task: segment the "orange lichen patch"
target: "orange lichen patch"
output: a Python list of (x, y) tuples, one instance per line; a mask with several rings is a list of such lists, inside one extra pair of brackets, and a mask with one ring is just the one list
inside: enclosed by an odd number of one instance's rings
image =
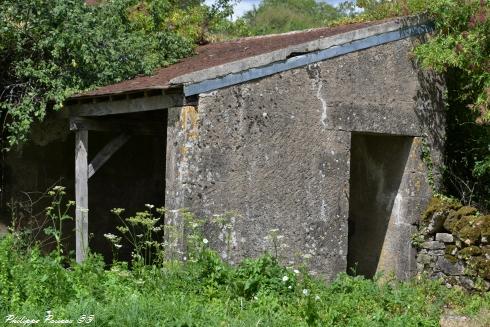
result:
[(179, 149), (180, 153), (185, 156), (187, 153), (188, 155), (189, 149), (189, 148), (185, 146), (181, 146)]
[(184, 130), (193, 129), (197, 128), (198, 121), (199, 119), (197, 107), (193, 106), (183, 106), (181, 110), (180, 123), (181, 121), (181, 128)]

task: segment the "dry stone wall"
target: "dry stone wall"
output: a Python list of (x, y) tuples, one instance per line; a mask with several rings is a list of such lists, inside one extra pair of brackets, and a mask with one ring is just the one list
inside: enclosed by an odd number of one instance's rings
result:
[(486, 291), (490, 289), (490, 215), (481, 215), (476, 208), (462, 205), (452, 200), (434, 197), (431, 201), (427, 210), (420, 221), (419, 232), (414, 238), (414, 244), (418, 247), (417, 266), (419, 273), (425, 273), (435, 279), (441, 279), (449, 286), (459, 286), (469, 290), (475, 290)]

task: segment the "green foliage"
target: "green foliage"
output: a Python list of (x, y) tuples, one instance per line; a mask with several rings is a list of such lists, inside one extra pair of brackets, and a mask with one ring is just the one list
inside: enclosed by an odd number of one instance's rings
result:
[[(384, 278), (383, 282), (340, 274), (333, 283), (327, 284), (321, 279), (310, 276), (305, 268), (284, 267), (280, 265), (276, 257), (266, 254), (256, 259), (246, 259), (235, 267), (223, 262), (217, 253), (209, 249), (201, 234), (202, 222), (189, 212), (184, 212), (187, 228), (195, 226), (191, 233), (200, 244), (189, 243), (193, 256), (188, 260), (176, 260), (165, 256), (163, 261), (151, 262), (133, 258), (132, 264), (116, 261), (107, 268), (101, 257), (92, 253), (81, 265), (69, 260), (59, 260), (59, 253), (56, 249), (51, 255), (42, 255), (37, 246), (13, 252), (18, 234), (9, 234), (0, 241), (0, 315), (3, 321), (9, 317), (39, 319), (42, 325), (52, 325), (45, 320), (69, 320), (73, 326), (83, 322), (98, 326), (344, 326), (364, 326), (379, 325), (402, 326), (436, 326), (444, 309), (449, 306), (466, 314), (476, 315), (490, 305), (490, 294), (467, 294), (455, 289), (449, 289), (437, 282), (423, 279), (401, 282)], [(151, 206), (147, 205), (148, 210), (124, 220), (129, 230), (141, 228), (153, 232), (158, 223)], [(52, 196), (58, 200), (62, 190), (58, 189)], [(123, 210), (115, 208), (114, 212), (121, 217)], [(278, 238), (277, 232), (272, 232), (272, 238)], [(163, 210), (154, 210), (159, 216)], [(219, 218), (227, 224), (228, 218)]]
[(459, 99), (470, 103), (470, 108), (474, 110), (478, 115), (476, 122), (481, 124), (490, 122), (490, 14), (490, 8), (487, 0), (458, 1), (441, 0), (439, 1), (431, 1), (428, 7), (429, 12), (435, 19), (437, 32), (428, 42), (417, 47), (415, 52), (420, 59), (423, 66), (444, 73), (448, 73), (450, 69), (458, 71), (461, 88), (458, 95)]
[(163, 260), (163, 253), (164, 243), (156, 241), (159, 235), (161, 236), (163, 232), (163, 216), (165, 212), (164, 208), (158, 208), (154, 209), (154, 205), (146, 204), (147, 210), (141, 212), (137, 212), (134, 217), (122, 218), (124, 209), (119, 208), (111, 210), (119, 219), (123, 224), (116, 229), (121, 233), (122, 237), (119, 237), (113, 234), (106, 234), (104, 235), (110, 242), (113, 247), (114, 255), (122, 246), (121, 241), (123, 236), (132, 247), (132, 253), (133, 263), (140, 265), (149, 264), (153, 263), (159, 260)]
[(487, 0), (474, 1), (432, 1), (428, 7), (429, 13), (434, 17), (436, 24), (436, 33), (428, 42), (417, 47), (415, 53), (424, 67), (443, 73), (447, 76), (448, 94), (448, 133), (445, 177), (447, 189), (468, 205), (475, 201), (483, 208), (490, 209), (490, 62), (490, 9)]
[(247, 35), (259, 35), (284, 32), (324, 26), (329, 22), (339, 18), (339, 13), (335, 8), (328, 4), (312, 0), (263, 0), (259, 6), (248, 12), (244, 16), (239, 22), (243, 23), (248, 27), (246, 31), (241, 32)]
[(209, 33), (231, 12), (230, 1), (222, 0), (212, 7), (205, 6), (201, 0), (184, 1), (170, 0), (133, 0), (101, 1), (96, 5), (87, 5), (81, 0), (2, 0), (0, 4), (0, 87), (0, 100), (1, 148), (7, 148), (26, 140), (32, 122), (42, 120), (49, 108), (61, 109), (63, 101), (69, 96), (80, 91), (125, 80), (139, 74), (151, 74), (155, 68), (170, 64), (192, 53), (193, 44), (204, 42)]
[(74, 208), (75, 202), (70, 200), (67, 204), (64, 204), (64, 196), (66, 195), (65, 188), (61, 186), (56, 186), (47, 193), (52, 199), (52, 205), (46, 209), (46, 214), (52, 224), (44, 229), (45, 234), (54, 238), (55, 243), (56, 247), (56, 257), (61, 258), (63, 253), (62, 244), (62, 230), (63, 222), (67, 220), (72, 220), (72, 217), (68, 213), (73, 206)]
[(490, 122), (490, 59), (490, 8), (487, 0), (438, 0), (434, 1), (422, 0), (357, 0), (356, 5), (364, 10), (362, 15), (366, 20), (373, 19), (381, 19), (389, 17), (427, 12), (435, 21), (436, 33), (425, 43), (418, 46), (414, 51), (424, 67), (432, 69), (442, 73), (447, 73), (451, 70), (457, 69), (461, 85), (458, 94), (459, 98), (470, 103), (473, 110), (478, 114), (477, 122), (481, 124)]
[(363, 0), (357, 0), (356, 5), (364, 10), (356, 17), (342, 20), (342, 23), (374, 20), (403, 15), (415, 14), (425, 12), (434, 20), (436, 29), (426, 42), (417, 46), (414, 50), (417, 59), (423, 68), (434, 70), (446, 76), (448, 89), (447, 106), (447, 120), (448, 124), (444, 176), (446, 192), (459, 198), (466, 204), (476, 201), (482, 209), (489, 210), (490, 206), (490, 61), (490, 8), (488, 0)]
[[(160, 266), (143, 266), (130, 270), (122, 263), (113, 265), (110, 270), (103, 270), (104, 265), (101, 257), (92, 255), (81, 266), (73, 263), (67, 269), (49, 256), (43, 257), (36, 248), (21, 256), (14, 255), (9, 249), (13, 239), (9, 236), (0, 241), (0, 314), (3, 318), (9, 314), (44, 320), (46, 311), (50, 310), (55, 319), (68, 319), (76, 321), (83, 315), (95, 317), (95, 326), (184, 326), (220, 326), (224, 325), (243, 326), (363, 326), (378, 325), (411, 326), (417, 325), (436, 326), (445, 305), (450, 305), (467, 313), (477, 314), (490, 304), (489, 295), (469, 295), (456, 290), (448, 289), (438, 283), (424, 280), (401, 283), (396, 281), (380, 282), (342, 274), (332, 284), (326, 284), (322, 281), (280, 266), (270, 255), (254, 260), (248, 260), (238, 267), (229, 267), (211, 252), (197, 262), (182, 262), (170, 261)], [(209, 274), (210, 256), (213, 262), (213, 271), (221, 269), (227, 272), (217, 279), (216, 274)]]

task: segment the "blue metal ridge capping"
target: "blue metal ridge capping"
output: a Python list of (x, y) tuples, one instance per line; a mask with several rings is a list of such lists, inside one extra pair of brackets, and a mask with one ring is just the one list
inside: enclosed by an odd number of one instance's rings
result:
[(277, 62), (264, 66), (250, 69), (237, 73), (233, 73), (220, 77), (184, 86), (184, 92), (185, 96), (190, 96), (218, 89), (256, 79), (268, 76), (281, 72), (304, 66), (349, 53), (388, 43), (406, 38), (423, 34), (433, 31), (432, 24), (426, 24), (402, 28), (398, 30), (372, 36), (322, 50), (298, 56), (282, 61)]

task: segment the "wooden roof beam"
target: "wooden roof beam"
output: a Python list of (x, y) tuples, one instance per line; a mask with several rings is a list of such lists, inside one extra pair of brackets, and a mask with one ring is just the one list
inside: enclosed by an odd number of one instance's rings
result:
[(158, 121), (150, 121), (146, 120), (138, 121), (126, 119), (117, 119), (119, 118), (108, 119), (80, 117), (70, 117), (70, 131), (85, 130), (107, 132), (116, 132), (127, 133), (135, 135), (155, 135), (160, 136), (165, 135), (164, 122), (159, 123)]
[(185, 105), (186, 100), (182, 93), (176, 93), (170, 94), (164, 93), (161, 95), (149, 96), (145, 96), (138, 98), (126, 98), (119, 100), (112, 100), (101, 102), (74, 104), (68, 106), (70, 116), (82, 116), (86, 117), (95, 116), (100, 116), (131, 113), (159, 110)]

